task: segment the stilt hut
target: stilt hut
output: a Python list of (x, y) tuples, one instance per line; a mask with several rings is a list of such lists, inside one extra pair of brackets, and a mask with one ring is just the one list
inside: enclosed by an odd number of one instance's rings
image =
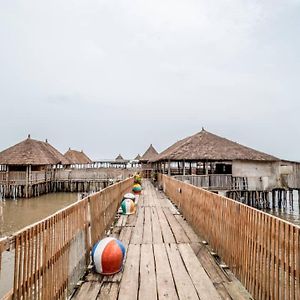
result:
[(158, 155), (158, 153), (151, 143), (149, 147), (140, 159), (142, 169), (143, 177), (148, 178), (150, 178), (152, 170), (153, 170), (151, 162), (152, 161), (156, 159)]
[(131, 167), (135, 169), (139, 169), (141, 167), (141, 163), (140, 161), (141, 157), (139, 153), (131, 162)]
[(64, 156), (71, 164), (71, 168), (81, 168), (88, 167), (92, 162), (92, 160), (82, 151), (84, 150), (79, 151), (69, 148), (69, 149), (64, 155)]
[(244, 201), (258, 207), (260, 206), (269, 205), (268, 197), (270, 192), (275, 191), (284, 191), (285, 194), (289, 189), (300, 189), (299, 183), (299, 163), (283, 161), (276, 157), (253, 149), (206, 131), (203, 127), (202, 131), (179, 141), (175, 143), (161, 153), (152, 161), (155, 167), (159, 172), (175, 176), (179, 179), (189, 182), (193, 184), (228, 196), (232, 198)]
[(115, 159), (115, 161), (112, 161), (111, 164), (113, 167), (118, 168), (126, 169), (127, 167), (128, 162), (129, 164), (129, 160), (125, 160), (120, 153)]
[(29, 197), (44, 193), (46, 193), (50, 187), (53, 173), (52, 170), (54, 166), (65, 164), (69, 163), (67, 159), (56, 149), (46, 141), (45, 142), (31, 139), (29, 134), (27, 139), (1, 152), (0, 153), (0, 163), (1, 167), (0, 176), (0, 193), (2, 197)]

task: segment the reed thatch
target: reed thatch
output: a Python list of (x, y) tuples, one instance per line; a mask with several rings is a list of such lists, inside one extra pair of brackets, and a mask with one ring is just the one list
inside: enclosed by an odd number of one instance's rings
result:
[(25, 140), (1, 152), (0, 153), (0, 164), (5, 165), (46, 165), (65, 164), (69, 164), (68, 160), (56, 149), (46, 141), (46, 142), (31, 139), (29, 135), (28, 138)]
[(75, 150), (72, 150), (70, 147), (69, 149), (64, 155), (65, 158), (72, 164), (85, 164), (92, 163), (92, 160), (82, 151), (84, 150), (79, 151)]
[(214, 134), (202, 129), (202, 131), (177, 142), (165, 150), (152, 161), (172, 160), (181, 161), (179, 160), (194, 161), (229, 161), (236, 160), (259, 161), (278, 161), (279, 159), (271, 155), (255, 150)]
[(151, 161), (156, 159), (158, 155), (158, 153), (155, 148), (154, 148), (152, 144), (151, 143), (149, 147), (140, 159), (140, 161)]
[(136, 160), (140, 160), (141, 158), (140, 154), (139, 154), (133, 159)]
[(121, 154), (119, 154), (115, 159), (115, 161), (120, 162), (124, 162), (125, 161)]

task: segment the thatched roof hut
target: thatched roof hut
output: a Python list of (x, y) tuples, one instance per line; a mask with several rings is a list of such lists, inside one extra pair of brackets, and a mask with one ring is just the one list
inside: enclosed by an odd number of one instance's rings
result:
[(84, 150), (79, 151), (75, 150), (72, 150), (70, 147), (69, 149), (64, 155), (65, 158), (72, 164), (85, 164), (92, 163), (92, 160), (82, 151)]
[(45, 142), (31, 139), (29, 134), (27, 139), (1, 152), (0, 153), (0, 165), (21, 165), (23, 166), (28, 165), (46, 165), (67, 164), (69, 163), (67, 159), (56, 149), (46, 141)]
[(138, 155), (133, 159), (137, 161), (141, 159), (141, 157), (139, 153)]
[(181, 160), (190, 161), (231, 161), (235, 160), (258, 161), (279, 161), (279, 159), (271, 155), (255, 150), (214, 134), (202, 129), (202, 131), (181, 140), (175, 143), (161, 153), (154, 159), (151, 161), (183, 161)]
[(158, 153), (155, 148), (154, 148), (152, 144), (151, 143), (149, 147), (140, 159), (140, 161), (146, 162), (151, 161), (156, 159), (158, 155)]
[(121, 154), (119, 154), (115, 159), (116, 162), (124, 162), (125, 161)]

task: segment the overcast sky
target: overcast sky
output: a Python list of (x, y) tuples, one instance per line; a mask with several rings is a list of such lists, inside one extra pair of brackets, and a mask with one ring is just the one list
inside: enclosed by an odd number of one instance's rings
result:
[(142, 154), (152, 142), (159, 152), (179, 139), (200, 131), (202, 126), (209, 131), (262, 151), (290, 160), (300, 160), (300, 0), (121, 0), (72, 0), (30, 1), (0, 0), (0, 151), (26, 138), (29, 132), (34, 139), (47, 139), (63, 153), (70, 147), (78, 150), (83, 149), (92, 159), (113, 158), (120, 152), (127, 158)]

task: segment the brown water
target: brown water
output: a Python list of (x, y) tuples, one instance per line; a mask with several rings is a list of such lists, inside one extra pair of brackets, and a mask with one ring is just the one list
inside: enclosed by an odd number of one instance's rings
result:
[[(0, 201), (0, 236), (7, 236), (31, 224), (41, 220), (50, 215), (76, 201), (77, 201), (77, 193), (52, 193), (54, 194), (41, 195), (43, 196), (28, 199), (24, 199)], [(0, 299), (12, 288), (13, 278), (13, 271), (14, 251), (10, 252), (4, 252), (2, 258), (2, 269), (0, 273)]]
[[(265, 212), (286, 220), (290, 222), (299, 226), (300, 226), (300, 208), (299, 204), (298, 193), (297, 194), (294, 190), (294, 198), (293, 205), (290, 204), (288, 199), (285, 207), (280, 208), (276, 207), (273, 209), (269, 210), (265, 210)], [(271, 195), (268, 196), (271, 198)]]
[(23, 199), (0, 201), (0, 237), (9, 235), (17, 231), (50, 215), (64, 207), (65, 207), (77, 200), (77, 193), (52, 193), (33, 198), (27, 199)]

